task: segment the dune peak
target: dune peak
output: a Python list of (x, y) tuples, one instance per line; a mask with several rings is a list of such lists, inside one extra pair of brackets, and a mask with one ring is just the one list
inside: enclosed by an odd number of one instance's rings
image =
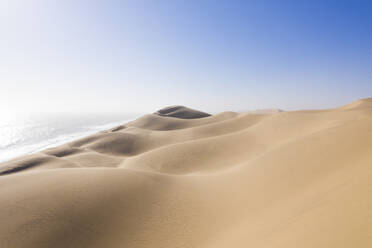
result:
[(341, 109), (348, 110), (355, 109), (368, 108), (372, 108), (372, 98), (364, 98), (362, 99), (361, 99), (346, 105), (342, 107), (341, 108)]
[(183, 119), (196, 119), (211, 116), (210, 114), (204, 112), (179, 105), (175, 105), (173, 106), (169, 106), (161, 109), (154, 113), (161, 116), (172, 117)]

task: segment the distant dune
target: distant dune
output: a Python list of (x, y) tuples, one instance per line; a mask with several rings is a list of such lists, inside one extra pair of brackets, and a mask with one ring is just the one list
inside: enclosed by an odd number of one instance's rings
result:
[(103, 132), (34, 154), (21, 157), (0, 165), (0, 248), (83, 248), (115, 248), (119, 247), (142, 248), (188, 247), (219, 248), (225, 247), (284, 248), (371, 248), (372, 242), (372, 97), (336, 109), (282, 112), (268, 110), (251, 113), (224, 112), (214, 115), (180, 106), (172, 106)]

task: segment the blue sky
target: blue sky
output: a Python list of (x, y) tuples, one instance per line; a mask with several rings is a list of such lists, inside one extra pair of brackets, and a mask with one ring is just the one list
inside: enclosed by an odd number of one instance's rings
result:
[(323, 108), (338, 106), (361, 98), (372, 97), (372, 3), (368, 1), (205, 1), (149, 1), (128, 1), (110, 0), (106, 1), (0, 0), (0, 110), (4, 112), (59, 111), (120, 112), (153, 111), (167, 105), (180, 104), (212, 112), (227, 110), (247, 110), (261, 108), (281, 108), (286, 109)]

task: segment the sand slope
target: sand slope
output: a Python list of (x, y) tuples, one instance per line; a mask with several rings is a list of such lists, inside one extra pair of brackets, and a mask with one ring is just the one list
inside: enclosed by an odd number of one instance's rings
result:
[(364, 99), (336, 109), (309, 111), (246, 113), (226, 112), (212, 116), (206, 113), (178, 106), (169, 107), (131, 122), (61, 146), (0, 164), (0, 247), (18, 248), (31, 247), (201, 247), (209, 248), (230, 247), (278, 248), (319, 247), (358, 247), (372, 247), (372, 99)]

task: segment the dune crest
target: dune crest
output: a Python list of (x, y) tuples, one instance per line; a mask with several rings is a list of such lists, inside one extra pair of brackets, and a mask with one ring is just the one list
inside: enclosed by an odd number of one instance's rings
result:
[(340, 108), (346, 110), (357, 109), (372, 108), (372, 98), (365, 98), (346, 105)]
[(171, 106), (164, 108), (163, 108), (154, 113), (157, 114), (161, 116), (165, 116), (178, 118), (185, 119), (194, 119), (207, 117), (212, 115), (196, 110), (192, 109), (182, 106)]
[(0, 247), (18, 248), (81, 247), (97, 248), (104, 247), (203, 247), (207, 248), (238, 247), (273, 248), (324, 247), (347, 248), (351, 247), (366, 248), (372, 246), (371, 190), (372, 186), (372, 98), (367, 98), (339, 108), (319, 111), (260, 111), (252, 113), (225, 112), (213, 115), (181, 106), (171, 106), (116, 127), (60, 146), (18, 158), (0, 165)]

